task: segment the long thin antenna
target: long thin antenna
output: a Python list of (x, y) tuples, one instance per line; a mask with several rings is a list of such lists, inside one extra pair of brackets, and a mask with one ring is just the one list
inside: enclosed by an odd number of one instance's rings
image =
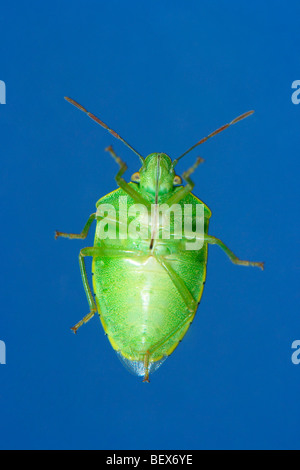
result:
[(64, 97), (66, 101), (67, 101), (85, 113), (92, 119), (97, 123), (107, 130), (116, 138), (120, 140), (128, 147), (137, 155), (138, 155), (142, 163), (144, 162), (144, 158), (130, 145), (119, 135), (106, 124), (93, 114), (88, 111), (82, 106), (78, 103), (72, 99), (68, 97)]
[(191, 147), (181, 155), (181, 156), (174, 160), (172, 166), (175, 167), (179, 160), (196, 147), (201, 144), (205, 142), (210, 138), (214, 136), (228, 128), (230, 126), (238, 122), (254, 113), (253, 109), (239, 116), (233, 120), (229, 123), (224, 125), (207, 136), (202, 139)]

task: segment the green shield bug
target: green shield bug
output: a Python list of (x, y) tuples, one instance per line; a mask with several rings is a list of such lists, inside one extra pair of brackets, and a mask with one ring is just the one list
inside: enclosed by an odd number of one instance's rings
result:
[[(223, 126), (202, 139), (173, 161), (164, 153), (153, 153), (144, 158), (113, 130), (98, 118), (72, 99), (65, 99), (78, 108), (120, 140), (138, 156), (142, 165), (140, 170), (132, 175), (130, 184), (122, 177), (128, 167), (115, 153), (111, 146), (106, 149), (120, 166), (115, 179), (119, 188), (101, 198), (96, 204), (97, 211), (90, 216), (80, 234), (56, 232), (55, 237), (85, 239), (93, 221), (97, 222), (93, 247), (85, 247), (80, 251), (79, 260), (81, 276), (91, 311), (71, 329), (75, 332), (98, 312), (104, 330), (117, 354), (127, 368), (149, 383), (149, 377), (175, 349), (187, 331), (194, 317), (202, 295), (206, 274), (208, 244), (218, 245), (236, 265), (264, 267), (264, 263), (240, 260), (220, 239), (207, 234), (211, 210), (192, 193), (194, 184), (190, 176), (202, 161), (199, 157), (195, 164), (182, 175), (185, 185), (174, 169), (179, 160), (200, 144), (253, 113), (249, 111)], [(89, 284), (85, 264), (85, 257), (92, 257), (93, 287), (95, 299)]]

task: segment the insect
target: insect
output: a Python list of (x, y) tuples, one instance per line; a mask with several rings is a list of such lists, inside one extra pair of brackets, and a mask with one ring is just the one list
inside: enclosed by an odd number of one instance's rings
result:
[[(194, 184), (190, 176), (203, 160), (199, 157), (193, 166), (183, 173), (182, 177), (186, 184), (182, 185), (182, 179), (174, 172), (178, 161), (193, 149), (232, 125), (251, 115), (253, 110), (243, 114), (202, 139), (173, 161), (164, 153), (153, 153), (144, 158), (120, 136), (97, 117), (75, 101), (66, 97), (65, 99), (82, 111), (130, 148), (140, 159), (141, 169), (132, 175), (131, 182), (126, 182), (123, 175), (128, 167), (116, 154), (111, 146), (106, 149), (118, 164), (120, 168), (115, 178), (119, 188), (99, 199), (96, 205), (97, 211), (90, 215), (81, 233), (77, 234), (55, 231), (55, 238), (85, 239), (95, 219), (97, 223), (93, 246), (81, 249), (79, 256), (80, 271), (90, 310), (88, 314), (71, 329), (75, 332), (98, 312), (105, 332), (112, 346), (125, 366), (134, 373), (143, 377), (143, 382), (149, 382), (149, 374), (154, 372), (175, 349), (184, 336), (193, 320), (202, 295), (206, 274), (208, 244), (217, 245), (222, 249), (232, 262), (238, 265), (264, 267), (264, 263), (241, 260), (219, 239), (208, 234), (208, 228), (211, 210), (192, 193)], [(84, 257), (92, 257), (92, 265), (94, 297), (88, 280)], [(189, 209), (189, 216), (183, 221), (189, 221), (189, 230), (182, 232), (182, 214)], [(196, 247), (187, 247), (193, 233), (200, 244)], [(174, 213), (172, 219), (165, 216), (171, 207)], [(201, 231), (194, 230), (195, 226), (202, 221)], [(166, 237), (160, 236), (168, 224)], [(166, 209), (164, 215), (160, 209), (163, 205)], [(201, 215), (196, 215), (199, 208)]]

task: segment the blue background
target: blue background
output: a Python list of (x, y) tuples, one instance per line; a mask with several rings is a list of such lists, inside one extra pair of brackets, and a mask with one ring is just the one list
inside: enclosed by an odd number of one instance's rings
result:
[[(300, 107), (291, 102), (291, 83), (299, 78), (299, 2), (180, 1), (125, 2), (115, 1), (7, 2), (1, 8), (0, 32), (1, 50), (0, 79), (7, 83), (7, 105), (0, 105), (1, 161), (1, 300), (0, 339), (6, 342), (7, 365), (0, 365), (0, 448), (200, 449), (299, 448), (299, 401), (300, 367), (291, 363), (292, 341), (300, 339), (298, 290), (299, 138)], [(65, 95), (73, 97), (107, 122), (144, 155), (161, 150), (175, 158), (208, 133), (242, 113), (254, 108), (255, 114), (201, 146), (179, 163), (180, 174), (200, 155), (206, 159), (194, 176), (196, 194), (213, 210), (210, 233), (221, 238), (241, 258), (267, 262), (265, 271), (233, 265), (218, 247), (210, 247), (206, 287), (196, 319), (181, 345), (153, 376), (149, 386), (123, 368), (104, 334), (97, 316), (75, 335), (68, 329), (89, 312), (78, 266), (78, 250), (93, 243), (93, 233), (84, 241), (54, 240), (54, 230), (80, 232), (97, 199), (115, 188), (116, 164), (103, 149), (111, 143), (129, 166), (126, 178), (139, 169), (139, 160), (132, 152), (64, 100)]]

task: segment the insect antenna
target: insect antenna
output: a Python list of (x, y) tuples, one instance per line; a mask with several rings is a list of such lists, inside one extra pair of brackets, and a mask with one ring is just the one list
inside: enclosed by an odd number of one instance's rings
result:
[(205, 142), (210, 138), (214, 136), (228, 128), (230, 126), (238, 122), (254, 113), (253, 109), (239, 116), (233, 120), (231, 122), (224, 125), (213, 132), (207, 136), (203, 138), (198, 142), (191, 147), (180, 156), (176, 159), (173, 162), (172, 167), (174, 168), (177, 164), (179, 160), (196, 147), (201, 144)]
[(128, 143), (119, 135), (106, 124), (93, 114), (88, 111), (81, 105), (72, 99), (68, 97), (65, 97), (66, 102), (67, 101), (85, 113), (92, 119), (97, 123), (107, 130), (116, 138), (120, 140), (137, 155), (140, 159), (143, 164), (145, 158), (141, 155)]

